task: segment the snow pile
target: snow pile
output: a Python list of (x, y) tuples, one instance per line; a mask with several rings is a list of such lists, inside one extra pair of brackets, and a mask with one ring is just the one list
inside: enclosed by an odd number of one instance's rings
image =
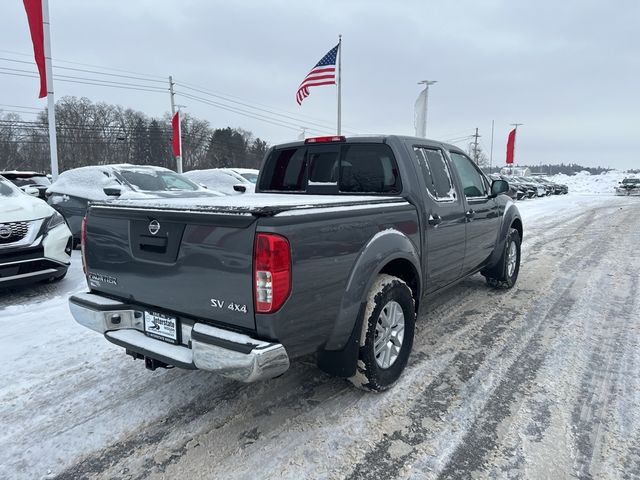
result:
[(604, 172), (599, 175), (592, 175), (587, 171), (582, 171), (574, 175), (558, 174), (548, 178), (554, 182), (567, 185), (570, 193), (589, 194), (614, 194), (615, 187), (626, 177), (634, 176), (617, 170), (613, 170), (608, 172)]

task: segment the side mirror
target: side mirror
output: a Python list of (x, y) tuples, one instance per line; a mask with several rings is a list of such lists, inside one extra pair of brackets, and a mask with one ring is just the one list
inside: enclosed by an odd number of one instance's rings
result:
[(246, 186), (245, 186), (241, 184), (237, 184), (233, 186), (234, 191), (242, 193), (245, 193), (246, 191)]
[(104, 189), (103, 187), (103, 192), (108, 196), (118, 197), (122, 194), (121, 188), (117, 187), (105, 187)]
[(23, 191), (30, 196), (39, 197), (39, 191), (38, 189), (34, 187), (26, 186), (27, 187), (23, 187)]
[(491, 197), (495, 197), (501, 194), (505, 193), (509, 191), (509, 185), (507, 181), (501, 180), (495, 180), (492, 182), (491, 189)]

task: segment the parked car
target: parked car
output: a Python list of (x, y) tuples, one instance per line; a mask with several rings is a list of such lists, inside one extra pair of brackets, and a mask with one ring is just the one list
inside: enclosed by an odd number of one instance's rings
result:
[(30, 187), (37, 189), (37, 192), (31, 192), (36, 196), (42, 199), (46, 199), (46, 190), (52, 184), (46, 174), (32, 171), (5, 171), (0, 173), (2, 176), (24, 190), (25, 188)]
[(558, 195), (563, 194), (568, 194), (568, 186), (564, 184), (559, 184), (548, 179), (544, 177), (535, 177), (538, 181), (544, 184), (549, 186), (552, 194)]
[(517, 179), (521, 181), (526, 185), (533, 188), (536, 197), (543, 197), (547, 195), (547, 190), (544, 186), (533, 179), (526, 177), (518, 176)]
[(502, 179), (506, 181), (511, 185), (517, 186), (515, 187), (524, 194), (522, 198), (533, 198), (537, 196), (537, 189), (532, 185), (528, 183), (523, 181), (517, 177), (510, 176), (506, 175), (501, 175)]
[(288, 370), (291, 359), (314, 353), (320, 368), (370, 391), (390, 388), (405, 368), (412, 348), (415, 322), (420, 306), (429, 305), (429, 299), (462, 279), (480, 272), (492, 287), (511, 288), (518, 277), (523, 226), (517, 207), (507, 195), (507, 181), (490, 181), (464, 152), (455, 146), (413, 137), (386, 136), (350, 138), (331, 136), (274, 146), (266, 154), (255, 195), (211, 198), (97, 202), (90, 205), (83, 228), (85, 270), (90, 291), (70, 297), (70, 309), (77, 322), (100, 333), (151, 369), (173, 366), (212, 371), (234, 380), (251, 381), (276, 377)]
[(47, 189), (48, 203), (65, 217), (73, 235), (75, 247), (80, 241), (81, 222), (86, 213), (88, 202), (93, 201), (124, 198), (149, 198), (204, 197), (221, 196), (222, 194), (202, 187), (181, 175), (162, 167), (121, 164), (81, 167), (63, 172), (53, 184)]
[(226, 171), (226, 169), (205, 169), (201, 170), (194, 170), (184, 173), (184, 176), (188, 178), (193, 182), (212, 190), (228, 195), (236, 195), (246, 193), (253, 193), (255, 190), (255, 185), (242, 177), (238, 178), (236, 174)]
[(59, 281), (67, 274), (72, 246), (71, 234), (62, 216), (41, 199), (34, 198), (20, 189), (11, 182), (0, 175), (0, 288), (4, 288), (37, 281)]
[(255, 169), (243, 168), (224, 168), (220, 170), (224, 170), (233, 173), (241, 177), (245, 180), (255, 185), (257, 181), (259, 173), (259, 170)]
[[(525, 196), (525, 192), (519, 188), (515, 185), (509, 183), (509, 191), (505, 193), (514, 200), (520, 200)], [(505, 180), (498, 174), (489, 174), (489, 178), (493, 180)]]
[(629, 177), (622, 180), (615, 189), (616, 195), (624, 195), (626, 196), (631, 195), (635, 196), (640, 194), (640, 178), (633, 178)]

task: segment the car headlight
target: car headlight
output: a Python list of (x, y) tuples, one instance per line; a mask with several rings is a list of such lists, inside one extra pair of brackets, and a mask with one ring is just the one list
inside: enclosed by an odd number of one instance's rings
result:
[(47, 223), (47, 231), (48, 231), (56, 227), (65, 223), (65, 219), (64, 218), (60, 213), (56, 211), (49, 219)]

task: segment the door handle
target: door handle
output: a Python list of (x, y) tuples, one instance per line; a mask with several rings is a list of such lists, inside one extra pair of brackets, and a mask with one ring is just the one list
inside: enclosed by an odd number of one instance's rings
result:
[(428, 221), (429, 225), (436, 226), (442, 222), (442, 218), (436, 213), (437, 214), (430, 214), (428, 218)]
[(465, 214), (468, 219), (472, 219), (475, 215), (475, 211), (473, 209), (469, 209)]

